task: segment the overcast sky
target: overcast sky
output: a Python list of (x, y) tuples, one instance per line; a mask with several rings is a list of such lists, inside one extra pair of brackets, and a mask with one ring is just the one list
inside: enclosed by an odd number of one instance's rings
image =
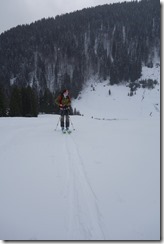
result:
[[(99, 5), (108, 4), (116, 2), (121, 2), (126, 1), (124, 0), (0, 0), (0, 34), (5, 31), (9, 29), (18, 25), (27, 24), (29, 24), (37, 20), (44, 18), (50, 17), (54, 17), (57, 15), (68, 13), (85, 8)], [(132, 0), (125, 0), (127, 1), (131, 1)]]

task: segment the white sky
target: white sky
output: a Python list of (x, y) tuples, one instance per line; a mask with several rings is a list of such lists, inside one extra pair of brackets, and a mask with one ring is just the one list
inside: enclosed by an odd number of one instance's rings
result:
[[(9, 29), (18, 25), (27, 24), (29, 24), (37, 20), (44, 18), (50, 17), (54, 17), (57, 15), (63, 14), (83, 9), (84, 8), (91, 7), (99, 5), (108, 4), (118, 2), (124, 2), (125, 0), (4, 0), (0, 0), (0, 34), (5, 31)], [(127, 0), (125, 1), (133, 1), (131, 0)]]

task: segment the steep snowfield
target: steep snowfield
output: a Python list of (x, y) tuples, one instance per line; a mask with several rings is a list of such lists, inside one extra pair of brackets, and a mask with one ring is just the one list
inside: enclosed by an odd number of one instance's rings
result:
[[(128, 87), (116, 86), (110, 87), (104, 82), (95, 84), (96, 91), (90, 91), (90, 84), (83, 93), (80, 100), (73, 101), (73, 105), (85, 116), (71, 116), (71, 121), (76, 130), (69, 134), (63, 135), (58, 127), (57, 131), (54, 130), (59, 119), (59, 115), (41, 115), (37, 118), (0, 118), (0, 193), (1, 198), (0, 217), (0, 239), (5, 240), (160, 240), (160, 123), (159, 104), (156, 110), (154, 104), (159, 103), (159, 85), (153, 90), (137, 90), (137, 94), (132, 97), (127, 97)], [(111, 96), (107, 95), (109, 87), (111, 89)]]

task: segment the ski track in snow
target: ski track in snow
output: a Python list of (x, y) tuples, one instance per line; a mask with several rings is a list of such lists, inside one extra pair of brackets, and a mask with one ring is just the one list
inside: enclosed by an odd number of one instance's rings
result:
[(103, 229), (101, 225), (101, 215), (98, 207), (96, 195), (92, 188), (87, 176), (85, 168), (77, 146), (74, 140), (72, 135), (65, 137), (65, 145), (68, 158), (69, 168), (70, 174), (69, 172), (70, 177), (69, 188), (69, 217), (68, 236), (68, 240), (105, 240), (105, 236), (103, 232)]
[(96, 115), (99, 120), (76, 116), (73, 119), (79, 129), (75, 133), (63, 135), (60, 129), (54, 133), (54, 125), (57, 121), (58, 116), (41, 115), (37, 119), (13, 118), (0, 119), (0, 170), (1, 174), (0, 183), (1, 206), (0, 211), (0, 236), (5, 240), (94, 240), (160, 240), (159, 181), (160, 174), (159, 147), (159, 120), (155, 118), (132, 120), (120, 120), (109, 122)]

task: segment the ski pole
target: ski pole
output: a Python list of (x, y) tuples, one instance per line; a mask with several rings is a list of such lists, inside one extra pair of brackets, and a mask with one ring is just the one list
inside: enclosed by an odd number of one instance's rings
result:
[(70, 115), (69, 117), (73, 130), (75, 130), (74, 126), (70, 118)]
[(59, 124), (60, 118), (61, 117), (59, 117), (55, 130), (56, 131)]

